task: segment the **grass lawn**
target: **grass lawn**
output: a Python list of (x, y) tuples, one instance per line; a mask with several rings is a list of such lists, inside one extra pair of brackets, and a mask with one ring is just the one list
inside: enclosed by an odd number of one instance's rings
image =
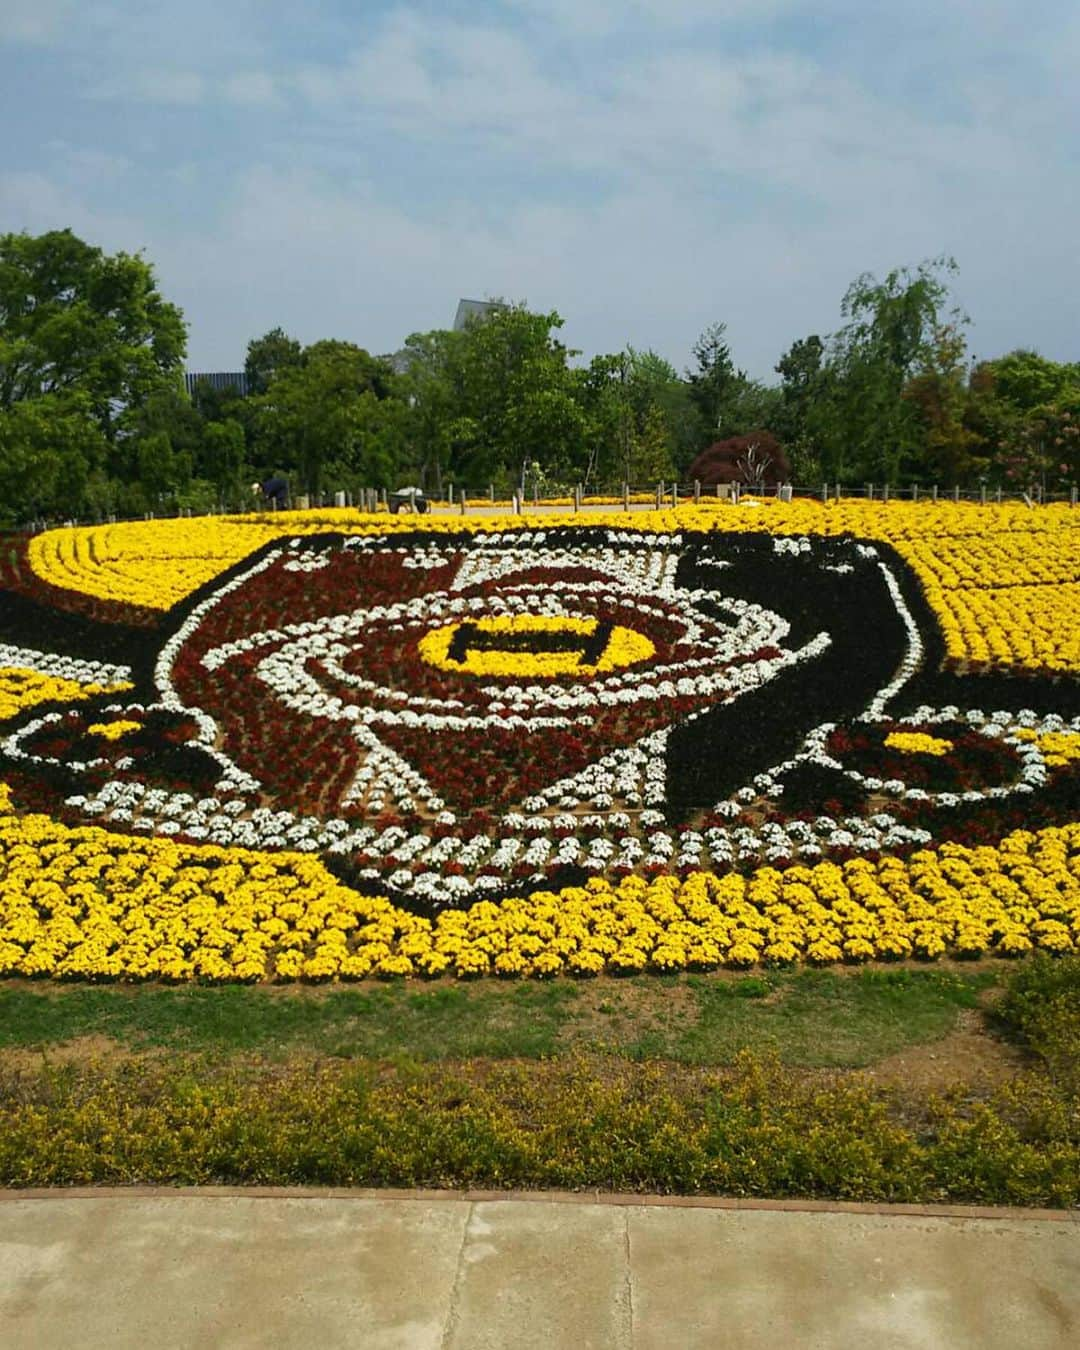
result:
[(747, 976), (697, 975), (575, 982), (450, 985), (366, 985), (359, 987), (203, 987), (73, 986), (12, 982), (0, 986), (0, 1051), (45, 1052), (62, 1045), (69, 1055), (83, 1044), (88, 1056), (105, 1048), (126, 1053), (187, 1052), (279, 1059), (298, 1054), (320, 1057), (426, 1061), (453, 1059), (533, 1059), (583, 1051), (634, 1060), (670, 1060), (698, 1066), (725, 1065), (743, 1049), (774, 1053), (783, 1064), (808, 1068), (862, 1068), (909, 1048), (941, 1040), (956, 1027), (960, 1011), (975, 1008), (1001, 977), (998, 969), (954, 968), (789, 972)]
[(1080, 1202), (1080, 961), (1043, 958), (1010, 966), (1000, 962), (518, 983), (175, 987), (0, 983), (0, 1185), (196, 1183), (522, 1187), (1073, 1206)]

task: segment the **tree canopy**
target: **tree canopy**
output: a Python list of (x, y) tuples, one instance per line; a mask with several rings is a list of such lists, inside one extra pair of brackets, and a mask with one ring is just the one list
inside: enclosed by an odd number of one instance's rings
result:
[(181, 311), (160, 295), (151, 265), (139, 255), (108, 255), (68, 231), (0, 236), (0, 509), (9, 520), (251, 505), (250, 481), (280, 475), (311, 495), (416, 482), (435, 494), (458, 489), (617, 490), (624, 481), (638, 487), (714, 473), (718, 442), (727, 447), (725, 476), (761, 477), (762, 447), (769, 447), (765, 482), (778, 475), (801, 484), (888, 482), (1058, 490), (1080, 481), (1080, 363), (1054, 362), (1025, 347), (975, 362), (966, 348), (966, 317), (952, 296), (957, 264), (947, 256), (853, 280), (842, 301), (837, 331), (796, 338), (777, 360), (773, 385), (753, 379), (737, 366), (726, 321), (715, 321), (693, 342), (685, 371), (649, 348), (597, 354), (586, 361), (562, 341), (563, 317), (502, 300), (458, 330), (412, 333), (390, 363), (353, 342), (325, 339), (306, 346), (278, 325), (247, 343), (245, 390), (198, 385), (189, 399), (180, 378), (187, 336)]

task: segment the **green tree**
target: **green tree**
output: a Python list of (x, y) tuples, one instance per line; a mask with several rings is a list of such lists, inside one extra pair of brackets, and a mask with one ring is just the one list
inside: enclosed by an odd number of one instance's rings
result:
[(299, 341), (287, 335), (281, 327), (275, 327), (260, 337), (252, 339), (248, 344), (245, 365), (247, 392), (249, 396), (265, 393), (277, 372), (301, 366), (304, 359), (301, 345)]
[(191, 461), (188, 455), (175, 449), (167, 430), (156, 430), (139, 437), (135, 445), (134, 458), (137, 482), (150, 509), (166, 504), (168, 498), (191, 480)]
[(1062, 387), (1054, 401), (1030, 409), (1022, 419), (1016, 442), (1019, 464), (1014, 461), (1013, 476), (1019, 486), (1034, 485), (1043, 493), (1067, 489), (1080, 482), (1080, 384)]
[(571, 370), (575, 398), (581, 421), (581, 435), (588, 454), (584, 471), (574, 472), (575, 465), (563, 465), (560, 476), (564, 487), (579, 481), (588, 488), (614, 487), (623, 480), (623, 466), (632, 420), (626, 389), (626, 353), (594, 356), (587, 366)]
[(817, 482), (821, 475), (822, 444), (828, 439), (826, 426), (829, 397), (830, 373), (825, 362), (826, 345), (818, 334), (812, 334), (803, 339), (796, 340), (773, 367), (780, 378), (780, 397), (774, 431), (787, 448), (794, 480), (801, 483)]
[(201, 449), (201, 472), (214, 486), (218, 499), (228, 505), (242, 500), (242, 487), (245, 452), (245, 435), (243, 426), (236, 420), (226, 419), (207, 423), (203, 430), (203, 443)]
[(1080, 385), (1080, 370), (1077, 366), (1051, 361), (1030, 350), (1017, 349), (1001, 357), (982, 363), (982, 369), (991, 376), (995, 395), (1022, 413), (1053, 404), (1064, 390), (1070, 386)]
[(830, 477), (874, 479), (895, 482), (917, 462), (922, 430), (914, 403), (903, 395), (910, 379), (931, 357), (936, 335), (946, 323), (958, 329), (968, 321), (957, 307), (941, 314), (950, 294), (947, 278), (957, 270), (954, 260), (944, 257), (922, 262), (914, 272), (907, 268), (893, 269), (882, 282), (865, 273), (850, 285), (842, 304), (842, 313), (849, 322), (833, 337), (830, 347), (832, 415), (827, 419), (828, 443), (823, 447), (822, 462)]
[(316, 343), (304, 350), (302, 364), (277, 369), (266, 392), (257, 399), (260, 414), (257, 434), (262, 443), (263, 462), (291, 465), (303, 490), (314, 494), (329, 488), (369, 486), (390, 487), (401, 451), (403, 421), (400, 401), (390, 398), (394, 376), (388, 366), (354, 344), (329, 340)]
[(573, 355), (554, 335), (564, 322), (557, 313), (535, 314), (523, 304), (500, 303), (498, 308), (470, 319), (462, 332), (413, 334), (405, 345), (412, 358), (404, 382), (410, 406), (407, 422), (414, 460), (435, 476), (438, 487), (446, 476), (460, 486), (477, 488), (493, 481), (506, 489), (518, 484), (533, 462), (552, 480), (575, 481), (589, 470), (591, 421), (597, 410), (580, 372), (571, 369), (567, 359)]
[(686, 374), (691, 397), (700, 415), (704, 438), (715, 440), (723, 429), (725, 411), (738, 378), (729, 347), (725, 339), (726, 327), (725, 323), (714, 323), (703, 332), (691, 348), (695, 364)]
[(670, 429), (663, 410), (658, 403), (652, 403), (647, 408), (640, 422), (633, 427), (630, 439), (626, 483), (640, 487), (661, 482), (671, 483), (676, 477), (676, 467), (672, 452)]
[[(406, 466), (426, 489), (431, 485), (440, 497), (444, 490), (444, 478), (453, 461), (455, 436), (462, 429), (453, 427), (463, 403), (462, 392), (454, 380), (455, 358), (454, 347), (462, 341), (464, 335), (450, 330), (435, 330), (430, 332), (410, 334), (405, 343), (406, 369), (399, 386), (407, 408), (404, 419), (406, 448)], [(465, 438), (471, 440), (474, 434), (470, 429)]]
[(13, 524), (41, 517), (74, 517), (81, 511), (90, 476), (103, 460), (107, 446), (87, 399), (77, 394), (49, 395), (19, 401), (9, 408), (0, 410), (0, 518)]
[[(651, 454), (646, 458), (658, 466), (656, 475), (642, 467), (637, 468), (628, 481), (643, 485), (663, 478), (672, 479), (686, 470), (700, 450), (704, 437), (703, 418), (687, 381), (681, 378), (673, 365), (653, 350), (639, 351), (630, 346), (628, 350), (627, 388), (634, 419), (633, 426), (638, 437), (654, 438), (658, 425), (656, 414), (661, 416), (667, 443), (667, 455)], [(646, 425), (651, 419), (651, 425), (646, 436)]]
[(156, 390), (177, 384), (185, 352), (186, 334), (181, 311), (160, 296), (151, 266), (139, 255), (117, 254), (110, 257), (65, 229), (33, 237), (25, 233), (0, 235), (0, 411), (29, 400), (79, 395), (81, 412), (93, 418), (106, 440), (112, 442), (127, 420)]
[(962, 331), (955, 323), (940, 324), (917, 369), (904, 390), (904, 397), (915, 407), (922, 434), (921, 452), (916, 467), (925, 482), (958, 485), (986, 475), (990, 457), (980, 453), (979, 436), (965, 421), (971, 397), (967, 376), (966, 342)]

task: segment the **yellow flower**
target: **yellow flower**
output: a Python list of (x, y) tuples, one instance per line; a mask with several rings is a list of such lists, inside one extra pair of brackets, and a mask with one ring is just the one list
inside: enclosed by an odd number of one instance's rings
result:
[(927, 754), (939, 757), (945, 755), (953, 749), (953, 742), (947, 739), (934, 737), (928, 734), (913, 732), (894, 732), (885, 737), (885, 746), (905, 754)]
[(99, 735), (109, 740), (116, 740), (129, 733), (140, 729), (141, 724), (133, 721), (117, 720), (116, 721), (95, 723), (86, 727), (89, 733)]

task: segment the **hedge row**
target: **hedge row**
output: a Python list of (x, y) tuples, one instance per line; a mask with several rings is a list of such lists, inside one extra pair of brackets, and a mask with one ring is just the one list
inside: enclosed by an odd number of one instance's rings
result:
[(1080, 1129), (1075, 1102), (1044, 1076), (1025, 1076), (988, 1101), (934, 1100), (913, 1116), (899, 1098), (858, 1076), (823, 1082), (746, 1056), (723, 1072), (603, 1060), (395, 1067), (362, 1062), (293, 1063), (283, 1068), (131, 1060), (118, 1065), (11, 1071), (0, 1079), (0, 1182), (10, 1186), (148, 1183), (221, 1183), (586, 1189), (917, 1202), (953, 1201), (1069, 1207), (1080, 1201)]

